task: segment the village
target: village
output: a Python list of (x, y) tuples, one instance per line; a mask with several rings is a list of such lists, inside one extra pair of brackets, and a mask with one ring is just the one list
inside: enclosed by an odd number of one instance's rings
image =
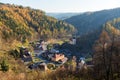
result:
[[(21, 57), (24, 62), (27, 67), (28, 65), (28, 68), (32, 70), (33, 69), (39, 69), (43, 71), (45, 71), (49, 69), (50, 70), (56, 70), (56, 69), (61, 67), (62, 66), (70, 60), (72, 59), (73, 60), (76, 62), (76, 69), (87, 68), (87, 66), (89, 66), (92, 64), (88, 65), (86, 64), (85, 59), (84, 57), (80, 57), (79, 59), (75, 58), (77, 57), (75, 56), (70, 55), (70, 54), (69, 50), (68, 52), (64, 50), (58, 50), (58, 48), (56, 48), (60, 45), (58, 44), (53, 44), (53, 45), (52, 49), (49, 45), (48, 47), (48, 43), (43, 40), (41, 40), (37, 42), (36, 43), (34, 46), (34, 53), (32, 54), (27, 48), (23, 47), (22, 48), (22, 52)], [(76, 44), (76, 40), (74, 38), (71, 42), (72, 45)], [(35, 56), (32, 56), (33, 55)]]

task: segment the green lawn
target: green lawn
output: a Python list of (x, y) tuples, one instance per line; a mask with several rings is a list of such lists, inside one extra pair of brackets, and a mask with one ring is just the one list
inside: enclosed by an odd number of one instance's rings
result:
[(88, 58), (84, 60), (86, 61), (84, 62), (92, 61), (92, 58)]

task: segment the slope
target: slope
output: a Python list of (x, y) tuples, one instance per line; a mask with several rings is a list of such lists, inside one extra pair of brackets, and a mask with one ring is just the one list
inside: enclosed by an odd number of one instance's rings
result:
[(46, 13), (46, 15), (54, 17), (57, 19), (62, 20), (69, 18), (76, 15), (79, 15), (81, 13)]
[[(65, 21), (73, 25), (77, 28), (78, 32), (78, 34), (80, 37), (79, 39), (78, 37), (77, 44), (81, 50), (81, 52), (86, 53), (92, 52), (92, 47), (95, 42), (99, 37), (99, 36), (101, 33), (103, 29), (103, 24), (104, 24), (108, 21), (110, 21), (116, 18), (120, 17), (120, 8), (114, 8), (116, 9), (105, 10), (94, 12), (87, 12), (76, 16), (70, 17), (72, 18), (65, 19)], [(118, 26), (113, 26), (116, 27)], [(109, 28), (110, 30), (110, 27)]]
[(116, 8), (116, 9), (105, 10), (94, 12), (87, 12), (76, 16), (70, 17), (72, 18), (65, 19), (65, 21), (73, 25), (78, 29), (78, 33), (81, 35), (82, 35), (86, 34), (90, 32), (95, 32), (93, 31), (101, 29), (101, 26), (106, 23), (106, 22), (115, 18), (116, 18), (120, 17), (120, 13), (119, 15), (120, 11), (120, 8)]
[[(6, 4), (2, 4), (1, 2), (0, 7), (0, 32), (3, 39), (7, 41), (7, 40), (14, 39), (18, 39), (16, 40), (20, 41), (25, 38), (29, 40), (32, 40), (36, 38), (37, 39), (41, 38), (42, 39), (57, 38), (61, 38), (72, 33), (74, 31), (74, 27), (73, 26), (62, 21), (59, 21), (56, 19), (45, 15), (45, 12), (44, 12), (40, 10), (34, 9), (27, 7), (12, 5)], [(65, 35), (62, 35), (63, 33)], [(60, 33), (61, 35), (59, 35)]]

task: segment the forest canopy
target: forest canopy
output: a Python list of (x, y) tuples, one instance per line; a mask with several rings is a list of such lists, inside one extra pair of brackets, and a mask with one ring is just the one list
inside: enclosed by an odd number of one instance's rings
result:
[[(0, 7), (0, 34), (2, 39), (6, 40), (6, 41), (11, 39), (15, 39), (19, 41), (24, 40), (22, 39), (26, 39), (30, 40), (34, 39), (38, 38), (37, 39), (41, 38), (41, 39), (58, 38), (62, 38), (68, 35), (70, 35), (74, 32), (74, 28), (73, 26), (62, 21), (58, 21), (58, 20), (52, 17), (46, 16), (44, 11), (39, 10), (35, 9), (31, 9), (30, 7), (16, 6), (17, 5), (2, 4), (1, 2)], [(59, 35), (60, 34), (62, 35)]]

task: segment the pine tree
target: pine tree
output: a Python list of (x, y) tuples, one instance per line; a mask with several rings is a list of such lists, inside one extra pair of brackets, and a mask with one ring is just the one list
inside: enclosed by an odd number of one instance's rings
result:
[(9, 66), (4, 58), (1, 64), (1, 69), (4, 73), (5, 72), (9, 70)]

